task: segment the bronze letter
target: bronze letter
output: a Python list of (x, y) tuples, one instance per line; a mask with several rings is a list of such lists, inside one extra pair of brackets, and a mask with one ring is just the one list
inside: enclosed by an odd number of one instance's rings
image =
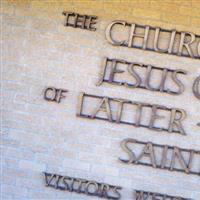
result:
[(59, 89), (57, 89), (56, 100), (57, 103), (60, 103), (61, 99), (67, 97), (62, 94), (68, 92), (67, 90)]
[(126, 42), (124, 41), (120, 41), (122, 42), (117, 41), (112, 38), (112, 32), (111, 34), (112, 29), (116, 24), (120, 24), (121, 25), (126, 26), (126, 22), (124, 21), (113, 21), (111, 24), (110, 23), (106, 29), (106, 38), (109, 43), (113, 45), (119, 46), (124, 44)]
[[(122, 70), (118, 70), (117, 67), (118, 60), (113, 60), (112, 63), (112, 68), (110, 73), (109, 80), (108, 82), (111, 83), (114, 81), (114, 77), (115, 73), (121, 73), (125, 72)], [(120, 62), (124, 62), (126, 61), (122, 61)]]
[[(174, 126), (176, 126), (178, 130), (179, 133), (183, 135), (187, 135), (186, 134), (183, 128), (181, 121), (185, 119), (186, 117), (186, 112), (182, 109), (173, 108), (171, 111), (171, 115), (168, 129), (168, 133), (169, 131), (170, 133), (174, 131)], [(179, 114), (179, 116), (176, 115)]]
[(75, 24), (76, 22), (76, 27), (79, 27), (83, 29), (85, 28), (86, 16), (87, 15), (77, 15), (76, 21)]
[[(48, 101), (55, 101), (56, 99), (56, 97), (57, 93), (56, 88), (50, 87), (48, 88), (46, 88), (44, 92), (44, 99)], [(51, 91), (52, 91), (52, 95), (50, 96), (48, 96), (48, 92)]]
[(104, 97), (97, 108), (96, 108), (91, 116), (91, 118), (95, 118), (98, 112), (100, 111), (105, 112), (110, 122), (112, 122), (112, 118), (110, 106), (109, 101), (110, 100), (106, 97)]
[(136, 158), (135, 154), (131, 150), (128, 146), (127, 144), (130, 143), (135, 143), (136, 141), (136, 140), (129, 138), (128, 139), (124, 139), (121, 143), (121, 147), (129, 156), (129, 160), (125, 160), (120, 158), (118, 159), (122, 162), (127, 163), (129, 164), (134, 162)]
[[(97, 183), (94, 181), (90, 181), (86, 184), (85, 189), (85, 193), (88, 194), (93, 195), (97, 195), (98, 191), (99, 188), (97, 187), (99, 187)], [(95, 189), (94, 192), (89, 191), (90, 184), (91, 185), (93, 185)]]
[(175, 161), (176, 157), (177, 157), (180, 164), (186, 173), (189, 173), (190, 172), (181, 153), (179, 148), (178, 147), (174, 147), (173, 152), (173, 153), (170, 166), (170, 170), (173, 170), (175, 165)]
[(123, 106), (126, 101), (127, 103), (127, 100), (119, 99), (115, 99), (113, 100), (118, 101), (118, 108), (116, 118), (116, 123), (120, 123), (122, 115)]
[(78, 99), (77, 110), (76, 116), (77, 114), (77, 116), (81, 116), (83, 103), (85, 93), (81, 92)]
[(200, 99), (200, 76), (198, 76), (195, 80), (193, 86), (193, 92), (196, 98)]
[[(130, 74), (136, 79), (136, 81), (135, 85), (131, 86), (127, 83), (125, 83), (125, 86), (130, 87), (134, 87), (135, 88), (139, 86), (140, 86), (140, 85), (142, 81), (140, 77), (134, 70), (134, 63), (130, 64), (129, 64), (127, 69)], [(142, 64), (137, 64), (138, 66), (142, 66)]]
[(102, 67), (99, 79), (97, 83), (96, 82), (96, 86), (99, 86), (103, 83), (105, 74), (106, 73), (106, 69), (108, 61), (108, 58), (105, 58), (103, 61)]
[(163, 149), (162, 156), (161, 165), (161, 169), (164, 169), (165, 167), (165, 166), (167, 159), (168, 147), (166, 144)]
[(197, 48), (197, 51), (199, 58), (200, 56), (200, 40)]
[(95, 16), (89, 16), (88, 15), (89, 19), (88, 23), (86, 27), (87, 29), (92, 31), (96, 31), (96, 28), (92, 26), (97, 23), (96, 22), (95, 20), (98, 18)]
[(144, 105), (145, 106), (143, 103), (135, 102), (134, 103), (136, 106), (137, 104), (137, 109), (136, 113), (137, 111), (136, 115), (135, 126), (139, 127), (140, 125), (142, 114), (142, 110)]
[(151, 195), (147, 192), (144, 193), (143, 191), (136, 191), (135, 194), (136, 198), (134, 199), (139, 200), (148, 200), (148, 199), (150, 196)]
[[(176, 94), (180, 94), (184, 92), (184, 88), (185, 89), (183, 84), (177, 77), (177, 75), (178, 73), (187, 74), (187, 72), (183, 70), (174, 70), (176, 71), (172, 72), (172, 80), (176, 83), (179, 88), (178, 92), (176, 92)], [(169, 91), (166, 91), (169, 93), (174, 94)]]
[(151, 129), (153, 129), (157, 131), (161, 131), (162, 129), (163, 128), (158, 128), (154, 127), (155, 120), (158, 119), (162, 119), (165, 117), (163, 116), (157, 115), (157, 111), (159, 108), (162, 109), (166, 109), (166, 107), (158, 105), (152, 105), (151, 110), (152, 108), (151, 120), (150, 118), (149, 127)]
[[(56, 179), (56, 175), (54, 174), (52, 174), (44, 172), (43, 175), (44, 173), (45, 177), (46, 186), (52, 186), (54, 185), (50, 185), (50, 184), (55, 177)], [(48, 180), (49, 175), (50, 177)]]
[(102, 183), (100, 186), (99, 195), (100, 197), (107, 198), (107, 196), (110, 186), (107, 184)]
[(151, 87), (150, 84), (150, 80), (152, 68), (152, 66), (148, 65), (147, 68), (147, 72), (146, 77), (145, 84), (144, 84), (147, 89), (150, 90), (155, 91), (156, 89)]
[[(189, 45), (193, 43), (195, 40), (195, 35), (193, 33), (185, 32), (181, 32), (181, 37), (179, 46), (178, 55), (181, 56), (183, 51), (183, 47), (185, 47), (188, 52), (190, 56), (191, 57), (193, 58), (194, 57), (191, 47)], [(187, 33), (188, 36), (189, 34), (191, 38), (190, 41), (186, 42), (185, 39)]]
[(146, 49), (148, 37), (149, 31), (150, 26), (149, 28), (149, 26), (145, 26), (145, 30), (144, 35), (142, 34), (136, 34), (135, 32), (136, 28), (136, 24), (131, 24), (130, 35), (129, 33), (128, 47), (132, 47), (133, 43), (133, 38), (136, 37), (137, 37), (145, 39), (143, 40), (142, 49)]
[(122, 188), (118, 186), (114, 186), (114, 188), (111, 188), (112, 191), (116, 196), (107, 195), (107, 198), (110, 199), (119, 200), (121, 198), (121, 194), (120, 193), (118, 190), (121, 190)]
[(65, 14), (66, 18), (65, 26), (72, 26), (72, 24), (67, 23), (69, 22), (69, 18), (70, 16), (74, 16), (74, 14), (75, 13), (71, 12), (64, 11), (63, 14), (64, 16)]
[(153, 145), (152, 143), (148, 142), (143, 149), (142, 153), (141, 153), (135, 161), (136, 165), (138, 163), (140, 159), (144, 156), (150, 157), (151, 163), (154, 168), (156, 168), (156, 160), (154, 150)]
[(162, 76), (161, 83), (159, 87), (159, 91), (161, 92), (165, 91), (165, 84), (168, 72), (168, 69), (164, 68), (162, 72)]
[(159, 49), (158, 45), (159, 41), (160, 29), (158, 26), (155, 30), (154, 46), (154, 50), (160, 52), (164, 52), (162, 53), (168, 52), (170, 54), (172, 53), (174, 42), (176, 34), (176, 30), (172, 30), (169, 44), (168, 49), (165, 50)]

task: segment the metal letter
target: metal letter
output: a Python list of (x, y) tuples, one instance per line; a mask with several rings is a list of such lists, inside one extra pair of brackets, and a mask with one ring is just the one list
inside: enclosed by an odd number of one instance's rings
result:
[[(88, 194), (93, 195), (97, 195), (98, 191), (99, 187), (98, 189), (98, 184), (94, 181), (90, 181), (86, 184), (85, 189), (85, 193)], [(95, 188), (94, 192), (89, 191), (90, 184), (91, 186), (92, 184)]]
[(96, 82), (96, 86), (99, 86), (103, 83), (105, 74), (106, 73), (106, 69), (108, 61), (108, 58), (105, 58), (103, 61), (102, 67), (99, 79), (97, 83)]
[(96, 31), (96, 28), (92, 26), (98, 22), (94, 21), (98, 18), (95, 16), (87, 16), (89, 17), (89, 21), (87, 26), (86, 27), (87, 29), (92, 31)]
[(126, 101), (127, 103), (127, 100), (119, 99), (113, 99), (117, 101), (118, 101), (118, 106), (116, 118), (116, 123), (120, 123), (122, 115), (123, 106)]
[(145, 83), (145, 87), (149, 90), (155, 91), (156, 89), (151, 87), (150, 84), (150, 80), (152, 68), (152, 66), (148, 65), (147, 67), (147, 71)]
[[(56, 99), (57, 91), (56, 93), (56, 88), (50, 87), (48, 88), (46, 88), (44, 92), (44, 99), (48, 101), (55, 101)], [(48, 96), (48, 92), (51, 91), (52, 91), (52, 95), (50, 96)]]
[(197, 48), (197, 51), (199, 58), (200, 56), (200, 40)]
[(166, 109), (166, 107), (158, 105), (152, 105), (151, 110), (152, 108), (152, 112), (149, 124), (149, 128), (152, 129), (156, 130), (157, 131), (161, 131), (162, 129), (163, 128), (158, 128), (154, 127), (155, 120), (158, 119), (162, 119), (166, 117), (158, 115), (157, 116), (157, 111), (159, 108), (164, 109)]
[(128, 47), (132, 47), (133, 43), (133, 38), (136, 37), (143, 38), (144, 40), (143, 39), (142, 49), (146, 49), (147, 45), (148, 36), (149, 32), (149, 28), (150, 28), (149, 26), (145, 26), (145, 31), (144, 35), (140, 34), (136, 34), (135, 32), (136, 28), (136, 24), (131, 24), (130, 35), (129, 33)]
[(187, 166), (187, 164), (186, 164), (184, 159), (178, 147), (174, 147), (172, 158), (170, 166), (170, 170), (173, 170), (175, 165), (175, 161), (176, 157), (177, 157), (180, 164), (186, 173), (189, 173), (190, 172)]
[[(171, 111), (171, 115), (168, 129), (169, 132), (173, 132), (174, 130), (174, 126), (176, 126), (178, 130), (179, 133), (183, 135), (187, 135), (186, 134), (183, 128), (181, 121), (185, 119), (186, 117), (186, 112), (182, 109), (173, 108)], [(176, 115), (179, 114), (179, 116)]]
[(111, 32), (113, 27), (118, 24), (125, 26), (126, 26), (126, 22), (124, 21), (113, 21), (111, 24), (110, 23), (106, 29), (106, 38), (109, 43), (113, 45), (119, 46), (124, 44), (126, 42), (124, 41), (120, 41), (122, 42), (117, 41), (112, 38), (112, 32)]
[[(128, 68), (128, 72), (136, 79), (136, 81), (135, 85), (131, 86), (128, 86), (130, 85), (126, 83), (125, 86), (129, 87), (133, 88), (132, 87), (136, 88), (136, 87), (140, 86), (140, 85), (142, 81), (140, 77), (134, 70), (134, 63), (130, 63), (132, 64), (129, 64), (127, 70)], [(137, 64), (138, 66), (142, 66), (142, 64)]]
[(172, 53), (174, 42), (176, 34), (176, 30), (172, 30), (169, 44), (168, 48), (165, 50), (159, 49), (158, 46), (159, 41), (160, 29), (158, 26), (155, 30), (154, 45), (154, 50), (160, 52), (164, 53), (167, 52), (170, 54)]
[(141, 153), (135, 161), (136, 165), (142, 157), (145, 156), (149, 157), (151, 161), (152, 166), (155, 168), (156, 168), (156, 160), (154, 151), (153, 144), (149, 142), (150, 143), (147, 143), (143, 149), (142, 153)]
[(61, 99), (67, 97), (62, 94), (68, 92), (67, 90), (59, 89), (57, 89), (56, 100), (57, 103), (60, 103)]
[(130, 148), (129, 148), (127, 144), (130, 143), (135, 143), (136, 141), (136, 140), (129, 138), (128, 139), (124, 139), (121, 143), (121, 147), (129, 156), (129, 160), (125, 160), (120, 158), (118, 159), (122, 162), (130, 164), (131, 163), (132, 163), (136, 160), (136, 156), (135, 156), (134, 152), (132, 152)]
[(167, 159), (168, 147), (166, 144), (163, 149), (162, 156), (161, 165), (161, 169), (165, 168), (165, 166)]
[(112, 118), (110, 106), (109, 101), (110, 100), (106, 97), (104, 97), (97, 108), (95, 109), (91, 117), (91, 118), (95, 118), (98, 112), (101, 111), (105, 112), (107, 115), (109, 121), (112, 122)]
[(81, 92), (78, 99), (77, 110), (76, 116), (77, 114), (77, 116), (81, 116), (83, 103), (84, 98), (84, 94), (86, 94)]
[(159, 87), (159, 91), (161, 92), (165, 91), (165, 84), (168, 72), (168, 69), (164, 68), (162, 74), (162, 76), (161, 83)]
[(63, 14), (64, 15), (66, 16), (66, 21), (65, 26), (68, 26), (71, 25), (69, 26), (73, 25), (68, 23), (69, 19), (70, 16), (74, 16), (74, 14), (75, 13), (71, 12), (64, 11)]
[(195, 80), (193, 86), (193, 92), (196, 98), (200, 99), (200, 76), (198, 76)]
[[(184, 70), (174, 70), (176, 71), (172, 72), (172, 80), (176, 83), (179, 88), (178, 92), (176, 92), (176, 94), (180, 94), (183, 93), (185, 88), (183, 84), (177, 77), (178, 72), (179, 73), (186, 74), (188, 73)], [(166, 92), (171, 93), (169, 90)]]
[[(118, 61), (117, 60), (113, 60), (112, 64), (112, 68), (110, 73), (109, 80), (108, 82), (112, 83), (114, 81), (114, 77), (115, 73), (121, 73), (125, 72), (122, 70), (118, 70), (117, 67), (117, 63)], [(122, 60), (121, 62), (123, 62)]]
[(121, 197), (121, 195), (119, 191), (117, 191), (122, 189), (122, 188), (118, 186), (114, 186), (112, 189), (111, 187), (112, 193), (116, 194), (116, 196), (113, 196), (107, 195), (107, 198), (110, 199), (119, 200)]
[[(183, 51), (183, 47), (185, 47), (187, 50), (190, 56), (191, 57), (193, 58), (194, 57), (191, 47), (189, 45), (193, 43), (195, 40), (195, 35), (193, 33), (187, 32), (181, 32), (181, 37), (178, 51), (178, 55), (181, 56)], [(190, 35), (191, 39), (190, 41), (186, 42), (185, 40), (186, 34), (189, 35)]]

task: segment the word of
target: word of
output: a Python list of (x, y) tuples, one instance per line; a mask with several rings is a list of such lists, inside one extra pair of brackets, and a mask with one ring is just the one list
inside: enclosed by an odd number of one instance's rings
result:
[(165, 169), (172, 171), (176, 171), (183, 172), (189, 174), (193, 174), (200, 175), (200, 165), (199, 167), (200, 159), (200, 151), (183, 149), (175, 146), (162, 145), (154, 144), (150, 142), (141, 142), (134, 139), (128, 138), (129, 139), (124, 139), (121, 143), (121, 147), (123, 151), (127, 153), (129, 158), (125, 159), (119, 158), (120, 161), (127, 164), (136, 164), (154, 167), (154, 168)]
[[(158, 27), (144, 26), (132, 23), (128, 23), (124, 21), (117, 20), (112, 22), (107, 26), (106, 31), (106, 38), (109, 43), (116, 46), (123, 46), (131, 48), (136, 48), (145, 50), (149, 50), (161, 53), (171, 54), (188, 57), (195, 58), (200, 58), (200, 36), (189, 32), (178, 32), (175, 30), (168, 30), (162, 29)], [(124, 37), (122, 40), (122, 33), (123, 32)], [(113, 31), (114, 28), (117, 31)], [(127, 37), (128, 34), (128, 39)]]
[[(183, 93), (184, 89), (184, 86), (182, 82), (178, 79), (177, 75), (180, 74), (185, 74), (187, 73), (183, 70), (174, 70), (166, 68), (161, 68), (149, 65), (147, 65), (140, 63), (128, 62), (124, 60), (118, 59), (112, 59), (106, 58), (103, 66), (99, 82), (98, 81), (97, 86), (101, 85), (104, 81), (108, 83), (122, 86), (122, 85), (129, 88), (141, 88), (153, 91), (158, 91), (167, 93), (172, 94), (179, 94)], [(166, 88), (166, 82), (170, 82), (172, 81), (177, 89), (176, 91), (168, 88)], [(157, 84), (157, 88), (151, 86), (151, 82), (156, 80), (159, 80)], [(119, 80), (119, 76), (121, 76), (121, 79), (126, 79), (126, 81)], [(160, 73), (154, 75), (154, 71), (155, 72)], [(145, 76), (144, 80), (141, 78)], [(117, 75), (118, 79), (117, 81), (116, 77)], [(143, 72), (139, 72), (139, 70), (141, 71)], [(139, 74), (142, 73), (141, 75)]]
[(95, 181), (93, 181), (65, 176), (49, 173), (44, 172), (46, 186), (55, 188), (56, 189), (64, 190), (72, 192), (81, 193), (83, 193), (87, 195), (96, 196), (108, 199), (113, 199), (117, 200), (121, 198), (121, 195), (119, 191), (119, 190), (123, 189), (121, 187), (110, 185), (103, 183), (99, 183)]
[[(103, 120), (115, 123), (119, 123), (131, 125), (137, 127), (143, 127), (148, 128), (152, 130), (159, 131), (166, 131), (172, 133), (172, 132), (181, 134), (186, 136), (182, 123), (186, 116), (186, 112), (182, 109), (174, 108), (169, 108), (164, 106), (139, 102), (128, 100), (116, 98), (105, 97), (93, 95), (89, 94), (81, 93), (79, 97), (79, 100), (77, 112), (77, 116), (92, 119), (96, 119)], [(168, 124), (163, 127), (156, 125), (162, 118), (168, 118)], [(159, 115), (159, 113), (163, 110), (163, 116)], [(166, 119), (164, 123), (166, 124)]]
[(135, 198), (133, 199), (138, 200), (192, 200), (192, 199), (180, 197), (171, 196), (166, 194), (155, 193), (151, 192), (143, 191), (135, 190)]
[(58, 103), (60, 103), (61, 99), (66, 97), (62, 94), (68, 92), (67, 90), (54, 88), (55, 87), (49, 87), (45, 89), (44, 94), (44, 99), (48, 101), (54, 101)]
[(71, 26), (75, 28), (87, 29), (88, 30), (92, 31), (96, 31), (96, 27), (95, 29), (94, 24), (96, 24), (96, 21), (94, 21), (98, 18), (95, 16), (81, 15), (77, 13), (72, 12), (68, 12), (64, 11), (63, 14), (64, 16), (65, 14), (66, 18), (65, 26)]
[(193, 86), (193, 92), (196, 98), (197, 97), (199, 100), (200, 98), (200, 76), (198, 76), (195, 80)]

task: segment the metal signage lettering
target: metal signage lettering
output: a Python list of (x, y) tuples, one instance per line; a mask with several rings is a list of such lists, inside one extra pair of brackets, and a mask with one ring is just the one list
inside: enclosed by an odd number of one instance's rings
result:
[(193, 86), (193, 92), (196, 98), (200, 99), (200, 76), (198, 76), (195, 80)]
[(158, 193), (145, 191), (139, 190), (135, 190), (134, 200), (193, 200), (189, 198), (185, 198), (176, 196), (171, 196), (166, 194), (162, 194)]
[[(109, 43), (115, 46), (124, 46), (130, 48), (135, 48), (169, 54), (180, 56), (195, 58), (200, 59), (200, 36), (193, 33), (187, 32), (179, 32), (175, 30), (168, 30), (162, 29), (158, 27), (145, 26), (127, 22), (125, 21), (117, 20), (112, 22), (107, 26), (106, 31), (106, 38)], [(118, 39), (113, 37), (113, 30), (115, 26), (121, 27), (124, 31), (124, 33), (128, 33), (129, 36), (123, 40)], [(159, 42), (163, 34), (162, 33), (168, 34), (168, 40), (166, 44), (165, 43), (166, 48), (164, 49), (159, 47)], [(153, 35), (153, 38), (150, 37)], [(151, 40), (151, 42), (148, 41)]]
[(58, 89), (53, 87), (49, 87), (45, 89), (44, 94), (44, 99), (48, 101), (54, 101), (58, 103), (60, 103), (61, 99), (66, 97), (64, 95), (63, 93), (69, 92), (67, 91), (69, 90), (62, 89)]
[[(83, 93), (79, 94), (79, 101), (77, 111), (77, 116), (92, 119), (96, 119), (103, 120), (111, 122), (131, 125), (137, 127), (142, 127), (150, 129), (156, 131), (166, 131), (170, 133), (177, 133), (182, 135), (186, 135), (183, 125), (183, 121), (186, 117), (186, 113), (183, 109), (175, 108), (170, 108), (163, 106), (159, 105), (133, 101), (124, 99), (99, 96)], [(160, 127), (156, 126), (157, 119), (164, 119), (166, 120), (164, 116), (158, 115), (158, 111), (162, 111), (166, 112), (171, 115), (167, 120), (166, 127)], [(143, 113), (145, 109), (150, 109), (149, 115), (150, 121), (145, 124), (141, 122), (144, 117), (148, 117), (147, 114), (145, 116)], [(125, 114), (130, 116), (130, 112), (134, 112), (129, 119), (123, 120)], [(86, 105), (85, 101), (90, 102)], [(134, 110), (129, 111), (130, 107)], [(129, 108), (128, 108), (124, 105), (129, 105)], [(86, 107), (88, 108), (83, 108)]]
[[(179, 78), (178, 75), (185, 75), (188, 73), (185, 71), (180, 69), (176, 70), (174, 70), (167, 68), (161, 68), (149, 65), (146, 65), (141, 63), (129, 62), (125, 60), (119, 59), (113, 59), (105, 58), (103, 65), (102, 70), (99, 81), (96, 85), (99, 86), (104, 82), (121, 86), (124, 86), (132, 89), (136, 88), (140, 88), (145, 89), (152, 91), (157, 91), (166, 93), (174, 95), (178, 95), (183, 93), (185, 88), (183, 84)], [(155, 89), (151, 84), (152, 79), (159, 79), (158, 76), (154, 76), (152, 75), (154, 71), (160, 72), (160, 81)], [(174, 84), (178, 89), (167, 88), (166, 83), (168, 80), (173, 82)], [(124, 81), (118, 79), (117, 81), (116, 76), (118, 75), (119, 75), (127, 77), (127, 74), (130, 78), (130, 80)], [(136, 71), (138, 69), (142, 70), (142, 74)], [(142, 80), (142, 77), (146, 77), (144, 78)], [(121, 68), (118, 67), (120, 66)]]
[(64, 11), (63, 14), (64, 15), (66, 16), (65, 26), (70, 26), (76, 28), (86, 29), (92, 31), (96, 31), (96, 28), (93, 26), (97, 23), (96, 21), (97, 17), (96, 16), (86, 15), (81, 15), (77, 13)]
[[(125, 124), (137, 127), (147, 128), (154, 131), (165, 131), (169, 133), (176, 133), (182, 135), (186, 135), (184, 127), (184, 121), (187, 115), (185, 110), (180, 108), (176, 108), (125, 99), (94, 95), (92, 94), (80, 93), (77, 108), (77, 116), (90, 119), (95, 119), (107, 121), (118, 124)], [(200, 36), (189, 32), (179, 32), (175, 30), (167, 30), (157, 27), (145, 26), (118, 20), (110, 23), (106, 29), (106, 40), (111, 44), (115, 46), (122, 46), (130, 48), (135, 48), (186, 57), (200, 59)], [(184, 92), (185, 87), (181, 78), (187, 74), (186, 70), (177, 69), (163, 68), (142, 63), (131, 62), (121, 59), (105, 57), (101, 71), (100, 78), (96, 85), (99, 86), (104, 83), (127, 87), (131, 89), (138, 88), (165, 93), (172, 95), (179, 95)], [(121, 148), (124, 154), (118, 158), (120, 162), (127, 165), (131, 164), (148, 166), (153, 168), (179, 172), (196, 175), (200, 176), (200, 151), (192, 149), (186, 149), (175, 146), (161, 145), (149, 142), (138, 141), (128, 137), (121, 142)], [(65, 176), (44, 172), (46, 186), (61, 190), (78, 193), (109, 199), (121, 199), (121, 187), (84, 179)], [(76, 28), (86, 29), (92, 31), (96, 30), (95, 26), (97, 17), (88, 15), (82, 15), (72, 12), (62, 12), (65, 17), (65, 26), (70, 26)], [(186, 198), (139, 190), (135, 190), (134, 200), (190, 200)], [(59, 89), (52, 87), (47, 87), (44, 92), (44, 98), (48, 101), (54, 101), (58, 103), (65, 97), (63, 93), (67, 92), (67, 90)], [(193, 83), (193, 92), (196, 98), (200, 100), (200, 76), (198, 76)], [(118, 38), (118, 32), (114, 32), (117, 25), (119, 27), (129, 36), (122, 36)], [(154, 72), (159, 73), (159, 76), (154, 77)], [(164, 44), (160, 45), (161, 40)], [(199, 122), (196, 126), (200, 126)]]
[[(134, 139), (128, 138), (129, 139), (125, 139), (121, 142), (121, 146), (122, 150), (128, 154), (128, 159), (125, 159), (120, 157), (119, 159), (122, 163), (143, 165), (153, 167), (158, 169), (162, 169), (181, 172), (189, 174), (200, 175), (200, 166), (197, 170), (197, 165), (199, 165), (200, 159), (200, 151), (197, 151), (192, 149), (190, 150), (181, 148), (174, 146), (164, 145), (160, 145), (149, 142), (144, 142), (138, 141)], [(142, 146), (142, 150), (138, 153), (137, 148), (141, 149)], [(148, 162), (145, 158), (143, 157), (148, 158)]]
[(121, 198), (120, 190), (122, 189), (121, 187), (117, 186), (110, 185), (105, 183), (101, 183), (94, 181), (66, 176), (59, 175), (50, 173), (44, 172), (45, 182), (47, 187), (50, 187), (61, 190), (65, 190), (71, 192), (82, 193), (87, 195), (100, 197), (103, 198), (117, 200)]

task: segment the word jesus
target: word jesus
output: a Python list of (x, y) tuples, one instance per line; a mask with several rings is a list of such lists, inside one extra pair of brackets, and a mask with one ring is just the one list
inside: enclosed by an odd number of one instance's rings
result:
[(181, 75), (185, 75), (186, 71), (180, 69), (178, 70), (174, 70), (167, 68), (161, 68), (149, 65), (146, 65), (141, 63), (129, 62), (125, 60), (119, 59), (113, 59), (105, 58), (99, 82), (98, 81), (97, 86), (99, 86), (104, 82), (116, 85), (124, 86), (132, 89), (135, 88), (139, 88), (146, 89), (151, 91), (155, 91), (164, 92), (170, 94), (175, 94), (177, 95), (183, 93), (184, 89), (184, 85), (178, 76)]

